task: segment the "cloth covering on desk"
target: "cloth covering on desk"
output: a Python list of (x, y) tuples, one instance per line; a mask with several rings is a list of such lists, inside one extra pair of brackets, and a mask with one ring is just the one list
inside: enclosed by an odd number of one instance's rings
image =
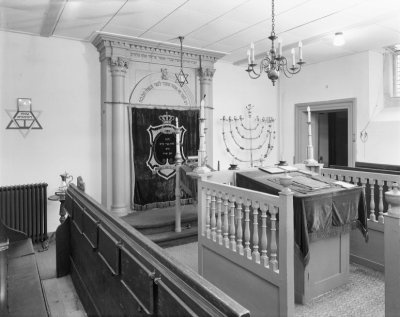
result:
[[(361, 187), (356, 187), (347, 189), (335, 187), (331, 187), (312, 192), (308, 194), (300, 194), (293, 191), (294, 197), (293, 196), (294, 229), (295, 243), (306, 267), (310, 257), (309, 248), (310, 242), (320, 239), (332, 237), (338, 234), (347, 232), (356, 227), (360, 229), (366, 240), (368, 237), (366, 208), (365, 197)], [(239, 187), (265, 192), (271, 194), (278, 195), (283, 187), (275, 182), (268, 181), (269, 175), (263, 172), (257, 171), (250, 171), (252, 172), (237, 173), (236, 180), (238, 188)]]
[(190, 176), (187, 174), (193, 172), (195, 166), (191, 165), (186, 165), (186, 164), (181, 166), (179, 170), (180, 174), (180, 181), (181, 189), (187, 194), (192, 197), (193, 201), (197, 201), (197, 179)]

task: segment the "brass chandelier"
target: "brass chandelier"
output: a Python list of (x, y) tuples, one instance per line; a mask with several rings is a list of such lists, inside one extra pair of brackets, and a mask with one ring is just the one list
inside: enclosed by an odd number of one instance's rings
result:
[(282, 54), (282, 41), (278, 40), (278, 53), (275, 47), (275, 42), (278, 38), (275, 33), (275, 25), (274, 0), (272, 0), (272, 27), (271, 34), (268, 38), (272, 41), (271, 49), (267, 52), (265, 57), (260, 61), (259, 72), (257, 73), (255, 69), (256, 65), (254, 55), (254, 45), (252, 42), (250, 48), (247, 52), (248, 62), (248, 66), (246, 70), (252, 79), (256, 79), (260, 77), (263, 71), (267, 74), (268, 78), (272, 81), (273, 87), (278, 79), (281, 71), (289, 78), (293, 75), (299, 73), (304, 63), (302, 55), (302, 42), (300, 41), (298, 45), (299, 53), (299, 61), (296, 62), (295, 49), (291, 49), (292, 60), (291, 67), (288, 66), (288, 61)]

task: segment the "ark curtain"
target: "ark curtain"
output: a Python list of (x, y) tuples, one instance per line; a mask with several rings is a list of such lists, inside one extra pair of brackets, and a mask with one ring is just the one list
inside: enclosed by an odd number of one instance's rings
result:
[[(131, 108), (131, 156), (134, 167), (134, 189), (132, 192), (132, 199), (133, 207), (137, 210), (167, 206), (175, 200), (175, 176), (166, 179), (152, 172), (147, 163), (151, 153), (150, 133), (146, 130), (151, 126), (155, 127), (164, 124), (159, 116), (167, 114), (178, 118), (179, 122), (179, 126), (183, 126), (186, 130), (183, 140), (183, 148), (182, 153), (185, 157), (197, 155), (199, 143), (199, 109), (167, 108), (147, 108)], [(176, 124), (174, 120), (171, 124)]]

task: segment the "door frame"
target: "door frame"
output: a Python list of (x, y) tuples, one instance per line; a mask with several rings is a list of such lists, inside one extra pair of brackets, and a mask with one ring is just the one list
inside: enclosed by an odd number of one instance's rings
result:
[(356, 111), (356, 98), (347, 98), (345, 99), (340, 99), (325, 101), (321, 101), (295, 104), (295, 126), (294, 130), (295, 150), (295, 155), (294, 162), (300, 163), (302, 162), (297, 162), (297, 158), (301, 157), (300, 150), (301, 138), (307, 138), (308, 136), (301, 135), (301, 125), (304, 124), (304, 115), (307, 111), (307, 107), (310, 106), (310, 112), (327, 111), (334, 111), (347, 110), (348, 118), (348, 166), (353, 167), (355, 166), (356, 154), (356, 118), (357, 120)]

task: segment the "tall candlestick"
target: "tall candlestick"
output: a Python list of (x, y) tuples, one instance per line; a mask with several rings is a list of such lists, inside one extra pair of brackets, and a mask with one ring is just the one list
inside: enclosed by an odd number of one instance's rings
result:
[(205, 99), (201, 100), (200, 107), (200, 119), (205, 119), (204, 116), (204, 110), (205, 110), (204, 108), (205, 104), (204, 100)]
[(308, 122), (311, 123), (311, 115), (310, 108), (308, 105), (307, 109), (308, 115)]
[(295, 50), (293, 47), (291, 51), (292, 57), (292, 65), (294, 68), (295, 62)]

